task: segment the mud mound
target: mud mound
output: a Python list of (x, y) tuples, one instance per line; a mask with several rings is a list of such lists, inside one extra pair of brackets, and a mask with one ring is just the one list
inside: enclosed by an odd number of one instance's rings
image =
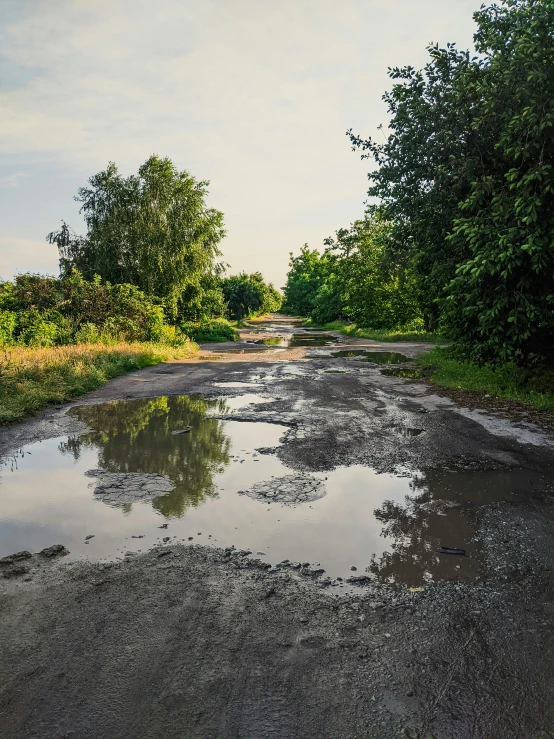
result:
[(94, 495), (108, 505), (117, 506), (139, 502), (148, 502), (159, 496), (169, 493), (174, 489), (174, 485), (166, 475), (137, 473), (111, 473), (96, 468), (85, 473), (89, 477), (95, 478), (98, 482), (94, 490)]
[(266, 502), (276, 502), (286, 505), (295, 505), (314, 501), (325, 496), (326, 490), (324, 483), (320, 480), (310, 475), (287, 475), (257, 483), (246, 490), (237, 491), (242, 495), (247, 495), (254, 499)]

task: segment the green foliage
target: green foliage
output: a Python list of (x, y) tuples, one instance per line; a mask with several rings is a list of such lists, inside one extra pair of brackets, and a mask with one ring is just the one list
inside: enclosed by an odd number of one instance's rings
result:
[(429, 47), (430, 63), (420, 72), (408, 67), (389, 72), (395, 83), (384, 98), (390, 114), (389, 134), (384, 143), (361, 139), (349, 132), (353, 145), (375, 160), (378, 166), (370, 175), (370, 196), (380, 198), (383, 215), (392, 225), (389, 254), (406, 265), (415, 278), (414, 288), (428, 329), (441, 325), (470, 359), (483, 363), (509, 361), (530, 365), (554, 350), (554, 136), (554, 4), (541, 0), (503, 0), (480, 10), (474, 15), (478, 28), (475, 38), (477, 57), (457, 50), (451, 43), (445, 48)]
[(14, 341), (14, 335), (17, 324), (17, 314), (13, 311), (0, 309), (0, 347), (11, 345)]
[(178, 307), (178, 317), (177, 322), (186, 321), (198, 322), (199, 321), (208, 321), (214, 318), (222, 317), (226, 314), (227, 308), (219, 274), (219, 269), (214, 274), (204, 275), (200, 280), (199, 289), (194, 291), (190, 289), (180, 297)]
[[(378, 210), (369, 210), (365, 219), (355, 222), (350, 228), (337, 230), (335, 239), (326, 239), (332, 270), (330, 284), (334, 285), (335, 305), (340, 304), (340, 311), (334, 310), (334, 318), (342, 316), (360, 325), (377, 329), (390, 329), (410, 322), (420, 316), (416, 297), (414, 276), (402, 261), (395, 260), (392, 240), (393, 230), (391, 224), (385, 221)], [(333, 301), (327, 299), (326, 291), (320, 291), (312, 317), (316, 320), (324, 320), (324, 314), (318, 310), (320, 304), (327, 307), (327, 315), (334, 308)]]
[(419, 365), (432, 371), (431, 379), (434, 384), (447, 388), (458, 390), (483, 392), (495, 397), (508, 398), (531, 406), (536, 409), (554, 411), (554, 369), (545, 367), (539, 371), (535, 368), (524, 368), (511, 361), (500, 365), (481, 365), (463, 360), (454, 348), (435, 348), (418, 359)]
[(228, 308), (229, 316), (235, 320), (240, 320), (246, 317), (277, 311), (281, 308), (281, 296), (271, 283), (267, 284), (260, 273), (247, 274), (242, 273), (236, 276), (231, 276), (222, 280), (221, 285)]
[(346, 335), (356, 337), (376, 340), (382, 342), (400, 342), (402, 341), (435, 343), (440, 341), (440, 337), (435, 333), (425, 331), (422, 322), (417, 322), (396, 328), (390, 329), (370, 329), (362, 327), (352, 323), (348, 324), (340, 321), (333, 321), (322, 326), (322, 329), (330, 331), (340, 331)]
[(475, 38), (478, 52), (483, 55), (482, 73), (475, 85), (472, 128), (477, 132), (493, 129), (495, 145), (489, 152), (486, 166), (472, 179), (467, 197), (461, 203), (448, 244), (455, 249), (464, 248), (469, 251), (468, 258), (461, 263), (450, 286), (444, 321), (449, 332), (468, 357), (479, 361), (498, 360), (531, 363), (540, 355), (554, 352), (554, 4), (534, 0), (506, 2), (502, 8), (490, 8), (476, 13), (479, 29)]
[(75, 199), (80, 202), (87, 228), (87, 236), (78, 236), (64, 223), (59, 231), (50, 233), (46, 239), (59, 247), (61, 274), (68, 274), (76, 267), (88, 280), (99, 274), (104, 281), (134, 285), (148, 295), (164, 299), (168, 311), (175, 317), (180, 302), (198, 302), (203, 291), (202, 278), (216, 271), (214, 261), (219, 254), (218, 244), (225, 234), (222, 213), (206, 206), (207, 182), (197, 180), (185, 171), (179, 172), (169, 159), (152, 156), (139, 168), (138, 174), (124, 178), (113, 163), (89, 179), (89, 186), (80, 188)]
[(5, 349), (0, 356), (0, 424), (15, 422), (50, 403), (60, 403), (95, 389), (108, 380), (125, 373), (146, 366), (154, 365), (162, 361), (188, 357), (196, 351), (196, 346), (188, 341), (177, 347), (159, 344), (132, 344), (126, 343), (109, 346), (69, 346), (50, 348), (27, 348), (15, 347)]
[(0, 346), (15, 344), (38, 347), (45, 347), (83, 342), (102, 343), (112, 343), (116, 341), (150, 341), (175, 345), (184, 342), (185, 337), (179, 330), (166, 324), (162, 308), (135, 286), (125, 284), (113, 285), (101, 282), (99, 278), (88, 281), (75, 271), (58, 279), (27, 274), (18, 276), (14, 282), (0, 283)]
[(329, 273), (328, 260), (328, 254), (320, 255), (318, 251), (309, 249), (308, 244), (304, 244), (299, 255), (295, 257), (290, 252), (289, 270), (287, 277), (287, 282), (283, 290), (283, 302), (282, 309), (285, 313), (302, 316), (311, 316), (314, 309), (318, 293), (325, 282)]
[(471, 129), (471, 112), (468, 108), (466, 86), (469, 82), (464, 75), (468, 69), (475, 71), (468, 52), (460, 52), (450, 43), (444, 50), (434, 46), (429, 47), (430, 60), (423, 70), (417, 72), (412, 66), (391, 69), (388, 74), (395, 82), (391, 90), (383, 96), (390, 118), (388, 125), (390, 132), (384, 143), (371, 139), (363, 140), (349, 132), (353, 147), (363, 150), (362, 158), (373, 158), (378, 167), (368, 174), (371, 185), (367, 195), (379, 198), (384, 217), (393, 225), (393, 255), (409, 264), (417, 277), (417, 296), (427, 330), (437, 327), (444, 288), (454, 276), (457, 265), (468, 254), (464, 245), (447, 246), (446, 239), (456, 215), (459, 201), (469, 192), (469, 183), (481, 146)]
[(81, 325), (79, 329), (75, 333), (75, 343), (79, 344), (82, 343), (89, 344), (106, 343), (103, 338), (102, 332), (100, 330), (94, 323), (86, 322)]
[(56, 340), (60, 332), (59, 328), (56, 322), (51, 320), (44, 320), (40, 313), (34, 311), (20, 316), (20, 324), (22, 329), (19, 338), (21, 344), (32, 347), (51, 347), (56, 344)]
[(196, 342), (213, 342), (236, 341), (238, 337), (238, 333), (229, 322), (224, 319), (215, 319), (207, 321), (183, 323), (181, 327), (182, 332), (192, 340)]
[(350, 228), (337, 231), (335, 237), (326, 239), (327, 250), (321, 255), (304, 246), (298, 257), (291, 257), (285, 295), (284, 309), (290, 313), (309, 316), (315, 323), (328, 323), (337, 319), (354, 322), (361, 326), (387, 330), (417, 319), (420, 315), (414, 273), (400, 260), (395, 260), (392, 247), (392, 226), (383, 220), (379, 211), (368, 211), (364, 220), (356, 221)]

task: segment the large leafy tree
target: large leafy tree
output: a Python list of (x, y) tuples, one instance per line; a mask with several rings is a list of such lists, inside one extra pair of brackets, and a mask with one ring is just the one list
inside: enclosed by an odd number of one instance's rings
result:
[(258, 272), (249, 275), (245, 273), (225, 278), (221, 281), (221, 285), (230, 317), (238, 320), (251, 315), (276, 311), (281, 307), (281, 296), (271, 283), (265, 283), (262, 274)]
[(460, 265), (450, 288), (445, 321), (451, 335), (469, 356), (480, 361), (514, 359), (521, 363), (531, 362), (541, 355), (554, 352), (554, 4), (546, 0), (507, 0), (501, 5), (484, 8), (475, 15), (479, 27), (475, 39), (477, 50), (483, 58), (483, 72), (475, 82), (472, 127), (478, 133), (492, 128), (496, 134), (494, 147), (488, 152), (487, 163), (471, 181), (469, 191), (461, 203), (448, 244), (456, 252), (467, 250), (469, 255)]
[(315, 249), (310, 251), (308, 244), (304, 244), (299, 255), (295, 257), (290, 252), (289, 269), (287, 276), (287, 282), (283, 290), (283, 309), (286, 313), (302, 316), (310, 316), (314, 308), (316, 299), (320, 289), (328, 279), (330, 269), (329, 258), (327, 254), (322, 255)]
[(459, 201), (467, 195), (474, 168), (481, 166), (483, 153), (479, 139), (471, 124), (472, 119), (471, 88), (464, 92), (468, 80), (481, 74), (479, 64), (466, 52), (460, 52), (450, 43), (444, 50), (435, 45), (428, 48), (430, 60), (422, 71), (409, 67), (389, 69), (389, 75), (394, 82), (391, 90), (384, 95), (389, 115), (389, 134), (383, 142), (370, 138), (365, 140), (349, 131), (353, 147), (362, 151), (362, 157), (374, 159), (378, 167), (369, 173), (370, 186), (368, 195), (379, 199), (384, 217), (394, 225), (395, 238), (391, 241), (399, 255), (410, 261), (418, 278), (419, 300), (427, 328), (437, 328), (444, 288), (454, 276), (456, 267), (468, 252), (464, 244), (448, 245), (445, 240), (452, 228)]
[(389, 125), (390, 132), (384, 143), (361, 139), (349, 132), (352, 143), (377, 162), (377, 169), (370, 173), (370, 195), (380, 198), (387, 218), (394, 223), (397, 246), (405, 251), (418, 279), (419, 299), (429, 328), (441, 323), (467, 356), (482, 362), (514, 359), (526, 363), (551, 348), (554, 331), (554, 176), (553, 172), (554, 146), (554, 4), (549, 0), (501, 0), (474, 13), (478, 28), (475, 38), (476, 57), (453, 47), (429, 47), (430, 61), (423, 71), (392, 69), (390, 75), (396, 82), (385, 97), (391, 117)]
[(384, 220), (378, 209), (369, 209), (364, 219), (357, 221), (348, 228), (339, 229), (333, 238), (325, 239), (330, 266), (329, 276), (319, 290), (312, 315), (315, 320), (321, 322), (329, 321), (339, 317), (348, 319), (360, 325), (376, 329), (391, 328), (407, 324), (420, 316), (415, 287), (416, 283), (411, 269), (397, 252), (393, 239), (395, 234), (392, 224)]
[(122, 177), (114, 163), (90, 178), (88, 186), (80, 188), (75, 199), (80, 202), (87, 229), (86, 236), (78, 236), (64, 223), (60, 231), (49, 233), (48, 240), (58, 246), (62, 274), (76, 267), (89, 280), (96, 274), (113, 283), (129, 283), (139, 286), (145, 293), (164, 299), (169, 310), (175, 314), (180, 301), (188, 302), (197, 299), (202, 289), (201, 279), (214, 271), (215, 261), (219, 254), (218, 244), (224, 236), (223, 213), (206, 206), (207, 182), (197, 180), (186, 171), (179, 171), (168, 158), (151, 157), (139, 169), (137, 175)]

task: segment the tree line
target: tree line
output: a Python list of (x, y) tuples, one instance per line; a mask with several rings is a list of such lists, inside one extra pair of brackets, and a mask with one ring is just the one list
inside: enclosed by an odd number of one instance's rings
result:
[[(47, 241), (57, 246), (60, 258), (60, 278), (21, 274), (14, 281), (0, 283), (0, 345), (18, 344), (48, 346), (86, 341), (128, 340), (178, 342), (186, 335), (198, 334), (198, 325), (224, 318), (238, 320), (251, 315), (278, 310), (281, 304), (281, 295), (260, 273), (225, 276), (219, 244), (225, 235), (222, 213), (206, 205), (208, 182), (198, 181), (186, 171), (179, 171), (169, 159), (152, 156), (139, 169), (136, 175), (122, 176), (114, 163), (90, 178), (87, 186), (79, 189), (75, 198), (85, 219), (86, 235), (78, 235), (63, 221), (61, 228), (48, 234)], [(215, 335), (234, 339), (234, 331), (219, 321)], [(199, 335), (212, 335), (213, 331), (204, 327)]]
[(479, 363), (510, 361), (529, 365), (554, 354), (554, 4), (548, 0), (501, 0), (475, 12), (474, 52), (458, 50), (454, 44), (428, 46), (429, 61), (421, 71), (409, 66), (388, 70), (393, 86), (383, 97), (388, 109), (388, 135), (381, 141), (347, 132), (354, 149), (373, 161), (368, 194), (371, 203), (362, 219), (326, 240), (323, 253), (303, 247), (299, 256), (292, 256), (284, 297), (284, 309), (319, 321), (348, 320), (374, 329), (421, 324), (452, 339), (461, 355)]

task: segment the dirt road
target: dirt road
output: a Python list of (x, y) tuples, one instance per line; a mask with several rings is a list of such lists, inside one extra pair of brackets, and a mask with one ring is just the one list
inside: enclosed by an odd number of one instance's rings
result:
[[(541, 429), (457, 405), (424, 382), (380, 373), (382, 368), (362, 354), (332, 357), (332, 352), (399, 352), (410, 358), (426, 348), (418, 344), (384, 345), (332, 336), (303, 346), (290, 346), (291, 325), (277, 320), (242, 333), (243, 342), (284, 336), (284, 346), (251, 344), (203, 347), (200, 359), (164, 364), (120, 378), (71, 405), (86, 410), (66, 415), (70, 406), (45, 411), (37, 418), (0, 433), (0, 452), (8, 460), (15, 450), (52, 439), (78, 439), (88, 429), (83, 449), (100, 445), (107, 465), (109, 446), (86, 409), (111, 407), (144, 409), (140, 399), (169, 398), (191, 396), (208, 403), (244, 396), (244, 405), (209, 406), (205, 420), (170, 433), (189, 433), (231, 423), (282, 429), (282, 439), (273, 449), (259, 448), (217, 458), (213, 468), (269, 470), (266, 488), (257, 481), (241, 492), (246, 528), (226, 526), (239, 492), (223, 477), (219, 493), (170, 510), (153, 500), (159, 520), (171, 529), (210, 510), (218, 543), (182, 535), (144, 547), (143, 553), (89, 559), (38, 555), (1, 565), (0, 662), (0, 736), (4, 739), (174, 738), (185, 739), (386, 739), (390, 737), (516, 739), (554, 736), (553, 673), (554, 445)], [(153, 472), (124, 464), (138, 450), (139, 461), (148, 455), (139, 432), (124, 430), (130, 443), (109, 468), (112, 476)], [(365, 522), (368, 536), (385, 542), (379, 556), (345, 573), (340, 551), (350, 545), (349, 556), (362, 549)], [(94, 508), (121, 520), (152, 508), (150, 502), (121, 509), (97, 500)], [(380, 491), (383, 483), (411, 485), (407, 503), (400, 492), (394, 504)], [(355, 497), (354, 513), (341, 515), (341, 495)], [(376, 519), (363, 512), (364, 497), (375, 497)], [(440, 553), (441, 546), (462, 547), (468, 557)], [(302, 546), (314, 553), (309, 563), (294, 561)], [(256, 551), (259, 535), (273, 546), (265, 553)], [(305, 499), (286, 499), (302, 482)], [(349, 483), (353, 469), (371, 483)], [(285, 470), (288, 487), (268, 467)], [(136, 405), (99, 406), (117, 399)], [(161, 412), (157, 407), (148, 418), (152, 424)], [(21, 534), (20, 549), (32, 548)], [(172, 466), (158, 471), (171, 479)], [(392, 367), (403, 366), (391, 355)]]

